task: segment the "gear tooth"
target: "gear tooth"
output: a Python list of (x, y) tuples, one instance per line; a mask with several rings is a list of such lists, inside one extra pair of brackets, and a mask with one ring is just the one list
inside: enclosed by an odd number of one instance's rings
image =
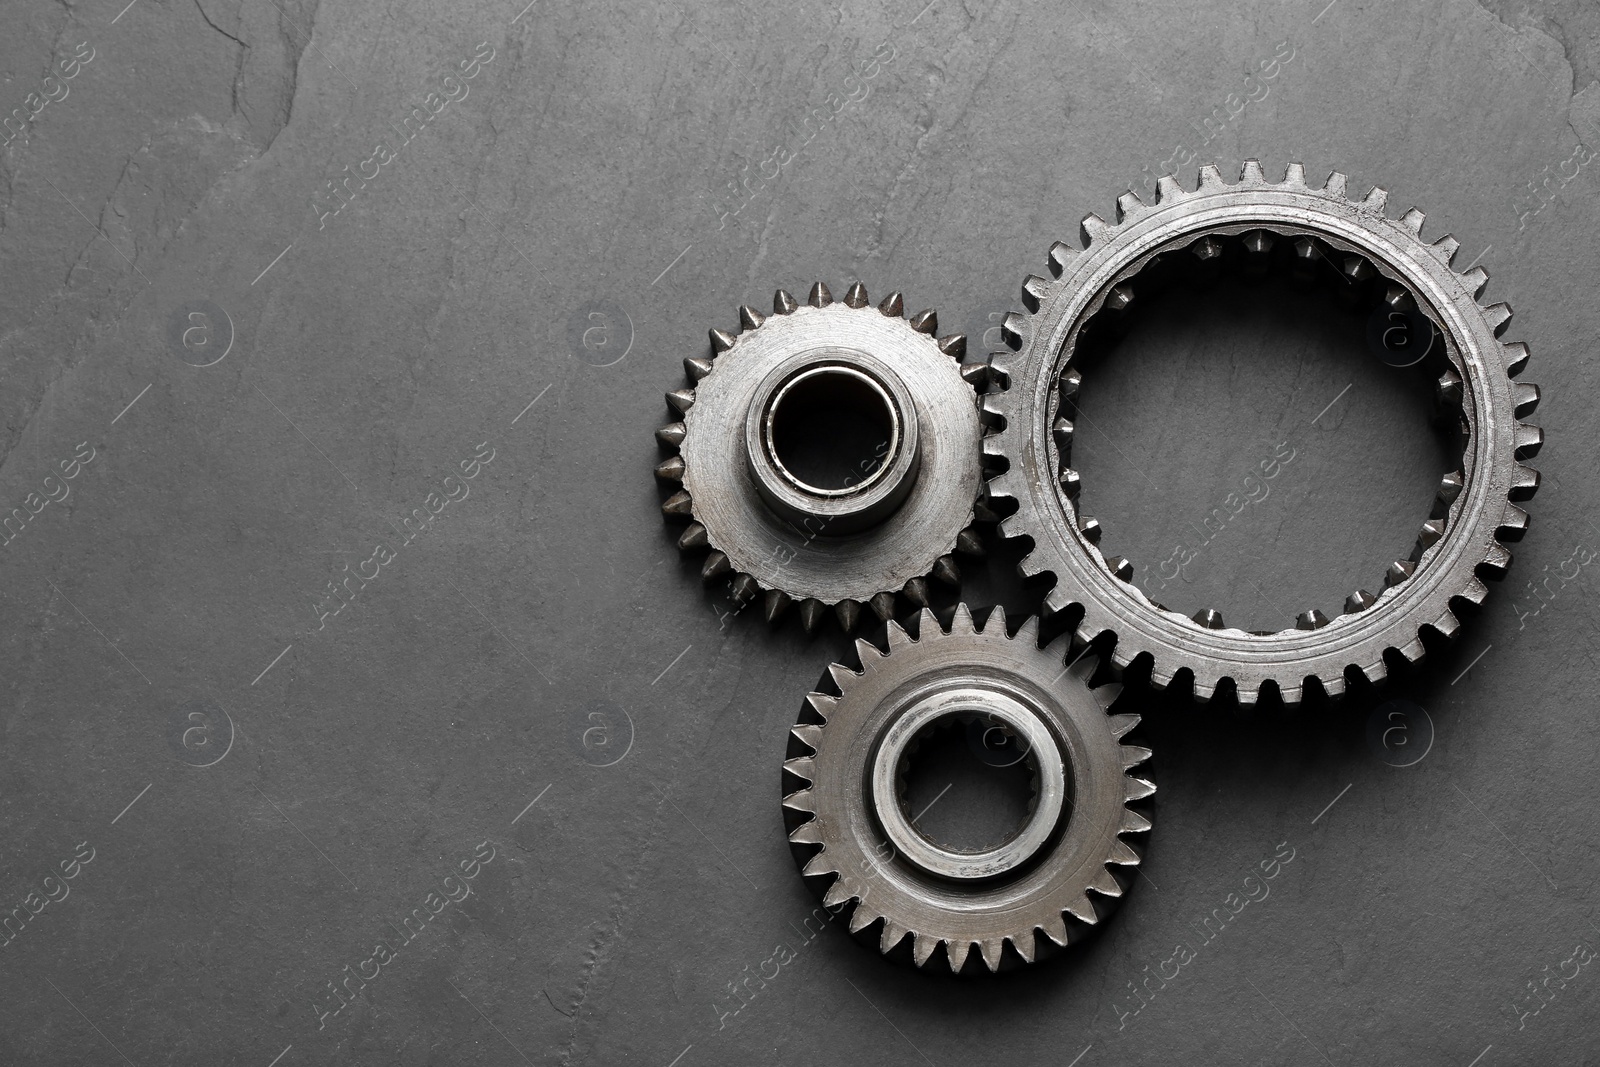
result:
[(1109, 853), (1108, 862), (1123, 866), (1138, 866), (1141, 862), (1141, 858), (1136, 850), (1128, 844), (1120, 840), (1116, 840)]
[(1413, 206), (1400, 217), (1400, 223), (1416, 235), (1420, 236), (1425, 219), (1425, 213)]
[(1022, 284), (1021, 297), (1023, 303), (1027, 310), (1034, 313), (1038, 312), (1049, 292), (1050, 283), (1044, 278), (1030, 274)]
[(1329, 619), (1318, 609), (1314, 608), (1303, 612), (1296, 617), (1296, 628), (1302, 630), (1316, 630), (1328, 625)]
[(833, 300), (830, 290), (826, 284), (819, 281), (813, 285), (808, 296), (808, 302), (812, 307), (821, 308), (830, 305)]
[(963, 601), (957, 604), (952, 621), (951, 634), (973, 635), (978, 632), (969, 606)]
[(1157, 204), (1166, 204), (1182, 200), (1188, 195), (1176, 178), (1171, 175), (1162, 175), (1157, 181)]
[(1400, 584), (1411, 577), (1416, 569), (1416, 564), (1409, 560), (1397, 560), (1389, 565), (1385, 573), (1385, 587), (1389, 588)]
[(1514, 542), (1522, 540), (1528, 528), (1530, 519), (1528, 513), (1517, 505), (1507, 502), (1496, 533), (1500, 542)]
[(736, 337), (726, 331), (716, 328), (711, 328), (708, 332), (710, 341), (710, 345), (713, 356), (720, 355), (733, 347), (736, 341)]
[(1455, 613), (1446, 608), (1431, 625), (1439, 633), (1447, 639), (1454, 639), (1460, 629), (1460, 622)]
[(1388, 673), (1387, 665), (1381, 660), (1372, 664), (1359, 666), (1358, 669), (1368, 682), (1375, 686), (1381, 684), (1387, 679)]
[(959, 371), (963, 380), (980, 392), (986, 388), (991, 379), (991, 368), (988, 364), (980, 363), (968, 363), (961, 366)]
[(1110, 872), (1103, 869), (1098, 871), (1088, 880), (1086, 888), (1104, 897), (1118, 900), (1123, 894), (1123, 889)]
[(813, 692), (807, 695), (807, 703), (813, 712), (825, 723), (832, 715), (834, 710), (837, 706), (838, 698), (825, 693)]
[(753, 575), (741, 572), (734, 577), (730, 584), (730, 598), (742, 606), (751, 601), (760, 590), (759, 584)]
[(890, 620), (886, 626), (888, 645), (891, 656), (894, 652), (910, 648), (915, 642), (906, 629), (897, 620)]
[(967, 350), (967, 337), (962, 334), (951, 334), (937, 340), (938, 346), (943, 353), (959, 362), (965, 357)]
[(938, 323), (936, 311), (930, 308), (918, 312), (909, 319), (908, 323), (914, 331), (932, 336), (937, 333)]
[(843, 301), (850, 307), (856, 309), (864, 308), (870, 302), (865, 285), (858, 281), (849, 287)]
[(1156, 791), (1155, 784), (1145, 779), (1125, 774), (1124, 779), (1126, 801), (1137, 801), (1153, 795)]
[(1544, 438), (1544, 431), (1539, 427), (1519, 423), (1516, 427), (1514, 433), (1515, 445), (1513, 455), (1519, 461), (1536, 457), (1541, 449)]
[(814, 818), (801, 824), (789, 832), (788, 839), (791, 843), (813, 845), (824, 845), (820, 826)]
[(1106, 296), (1103, 305), (1105, 310), (1119, 314), (1127, 311), (1134, 302), (1135, 296), (1133, 288), (1127, 284), (1120, 284), (1113, 287)]
[(1080, 224), (1080, 239), (1086, 249), (1091, 248), (1097, 242), (1103, 240), (1113, 232), (1113, 227), (1095, 213), (1091, 212), (1083, 217)]
[(692, 499), (687, 491), (679, 490), (666, 499), (661, 506), (664, 516), (669, 519), (686, 519), (692, 517)]
[(764, 604), (764, 615), (766, 622), (770, 625), (774, 625), (786, 611), (792, 602), (789, 595), (779, 590), (769, 590), (766, 594)]
[(834, 605), (836, 618), (841, 628), (845, 633), (849, 634), (854, 632), (861, 616), (862, 606), (859, 601), (847, 598), (840, 601)]
[(773, 299), (773, 310), (774, 314), (788, 315), (797, 310), (799, 305), (792, 295), (780, 287), (775, 291)]
[[(827, 858), (828, 854), (824, 851), (818, 853), (809, 860), (801, 872), (803, 877), (815, 877), (839, 874), (831, 859)], [(830, 896), (840, 883), (836, 880), (828, 891)]]
[(1452, 263), (1459, 249), (1459, 241), (1451, 235), (1446, 234), (1430, 246), (1438, 258), (1447, 266)]
[(684, 530), (678, 539), (677, 544), (680, 551), (695, 551), (707, 549), (710, 544), (707, 530), (705, 526), (697, 522), (691, 522)]
[(1070, 264), (1075, 257), (1080, 254), (1079, 250), (1064, 242), (1058, 241), (1052, 244), (1047, 257), (1047, 265), (1053, 276), (1059, 278)]
[(1094, 698), (1099, 706), (1104, 710), (1112, 706), (1121, 695), (1123, 691), (1122, 683), (1111, 682), (1098, 687), (1091, 691)]
[(973, 946), (972, 942), (965, 940), (958, 940), (950, 941), (945, 941), (948, 962), (952, 972), (959, 973), (965, 965), (969, 954)]
[(1005, 939), (1025, 964), (1032, 964), (1037, 959), (1034, 934), (1030, 931), (1020, 935), (1008, 935)]
[(1004, 605), (996, 604), (989, 613), (978, 633), (988, 634), (1003, 638), (1007, 636), (1007, 620)]
[(1103, 528), (1097, 518), (1085, 517), (1079, 521), (1079, 531), (1087, 542), (1097, 546), (1102, 538)]
[(1123, 769), (1128, 770), (1150, 759), (1153, 754), (1149, 748), (1133, 745), (1120, 745), (1119, 748)]
[(1442, 537), (1445, 530), (1445, 522), (1441, 519), (1430, 519), (1423, 523), (1419, 531), (1417, 543), (1424, 551), (1433, 546)]
[(830, 676), (842, 692), (846, 691), (847, 686), (853, 683), (859, 678), (859, 674), (843, 664), (831, 663), (828, 668)]
[[(816, 724), (798, 724), (790, 729), (791, 738), (810, 751), (813, 756), (820, 749), (823, 727)], [(813, 761), (807, 756), (802, 755), (787, 760), (784, 764), (798, 775), (810, 780), (812, 775), (808, 772), (813, 769)], [(789, 752), (799, 751), (792, 742), (789, 746)]]
[(1140, 813), (1124, 806), (1118, 833), (1140, 833), (1149, 832), (1152, 828), (1152, 821)]
[(981, 956), (990, 973), (996, 973), (999, 968), (1003, 947), (1004, 938), (987, 938), (977, 942)]
[(1124, 671), (1131, 665), (1134, 653), (1121, 646), (1114, 646), (1111, 651), (1110, 655), (1112, 666), (1118, 671)]
[(1508, 499), (1512, 501), (1525, 501), (1532, 498), (1537, 492), (1541, 484), (1542, 478), (1540, 472), (1530, 467), (1519, 463), (1513, 472), (1512, 481), (1508, 494)]
[(1419, 663), (1425, 658), (1426, 652), (1419, 636), (1409, 640), (1395, 650), (1409, 663), (1414, 664)]
[(748, 305), (740, 305), (739, 314), (741, 326), (741, 332), (748, 332), (758, 328), (766, 321), (764, 316)]
[(697, 383), (713, 371), (712, 360), (701, 357), (685, 357), (683, 363), (688, 380), (692, 383)]
[(1365, 210), (1380, 216), (1384, 216), (1388, 195), (1387, 189), (1375, 185), (1367, 194), (1359, 206)]
[(1223, 188), (1226, 184), (1217, 165), (1213, 163), (1200, 166), (1198, 173), (1198, 191), (1210, 191)]
[(686, 436), (686, 428), (684, 423), (680, 421), (663, 426), (656, 431), (656, 437), (658, 442), (662, 447), (675, 450), (679, 447)]
[(1497, 337), (1504, 332), (1512, 317), (1512, 309), (1505, 302), (1499, 302), (1482, 308), (1483, 314)]
[(1286, 165), (1285, 177), (1282, 184), (1294, 188), (1307, 188), (1304, 167), (1302, 163), (1292, 162)]
[(928, 606), (929, 600), (927, 582), (925, 578), (918, 576), (907, 580), (902, 588), (901, 592), (911, 604), (921, 607)]
[(1121, 556), (1112, 556), (1105, 561), (1113, 574), (1122, 581), (1129, 583), (1133, 582), (1134, 572), (1132, 562)]
[(732, 568), (728, 556), (719, 550), (712, 550), (707, 556), (701, 571), (702, 581), (708, 583), (720, 576), (731, 572)]
[(1465, 585), (1457, 595), (1468, 602), (1475, 605), (1481, 605), (1487, 597), (1488, 588), (1474, 576)]
[(1347, 684), (1342, 673), (1329, 678), (1318, 678), (1317, 680), (1330, 699), (1337, 699), (1343, 696), (1347, 688)]
[(1068, 467), (1061, 470), (1057, 480), (1061, 492), (1069, 500), (1075, 500), (1079, 497), (1081, 489), (1081, 477), (1075, 469)]
[(1235, 688), (1236, 698), (1240, 707), (1246, 710), (1253, 709), (1259, 704), (1261, 688), (1259, 683), (1246, 682), (1242, 683), (1235, 680)]
[(814, 633), (820, 624), (826, 609), (820, 600), (813, 598), (806, 598), (799, 604), (799, 612), (803, 628), (807, 634)]
[(904, 303), (902, 294), (898, 291), (892, 291), (879, 305), (879, 311), (887, 317), (899, 318), (903, 317)]
[(694, 404), (695, 394), (693, 389), (680, 389), (667, 392), (665, 398), (667, 405), (679, 415), (686, 415)]
[(875, 910), (868, 907), (864, 899), (852, 912), (847, 921), (848, 931), (853, 935), (859, 934), (862, 930), (885, 917), (877, 914)]
[(1099, 666), (1099, 657), (1092, 653), (1081, 654), (1069, 665), (1068, 670), (1079, 682), (1087, 686)]
[(826, 908), (833, 909), (840, 907), (850, 900), (855, 899), (855, 895), (844, 885), (842, 880), (837, 880), (829, 887), (824, 896), (823, 903)]
[(1219, 630), (1225, 627), (1222, 615), (1214, 609), (1206, 608), (1193, 613), (1192, 620), (1204, 628), (1215, 630)]
[(1440, 376), (1437, 382), (1436, 391), (1437, 398), (1440, 404), (1445, 406), (1460, 405), (1463, 395), (1463, 381), (1453, 368), (1448, 368)]
[(913, 954), (914, 965), (919, 968), (923, 968), (940, 943), (940, 939), (920, 932), (914, 933)]
[(956, 543), (956, 550), (970, 556), (981, 557), (987, 553), (980, 536), (974, 527), (969, 526), (958, 533)]
[(1447, 507), (1457, 499), (1464, 486), (1464, 478), (1462, 472), (1458, 470), (1444, 474), (1435, 498)]
[(801, 788), (786, 794), (782, 802), (782, 806), (785, 810), (809, 816), (815, 816), (813, 791), (808, 788)]
[(1514, 412), (1517, 418), (1521, 419), (1534, 413), (1541, 399), (1541, 392), (1536, 384), (1517, 382), (1512, 385)]
[(1026, 321), (1020, 313), (1014, 312), (1007, 312), (1000, 326), (1002, 338), (1007, 346), (1014, 351), (1019, 351), (1024, 341), (1026, 325)]
[(1066, 925), (1061, 915), (1057, 914), (1036, 926), (1037, 936), (1043, 938), (1056, 947), (1061, 948), (1067, 947), (1070, 940)]
[(887, 622), (893, 618), (895, 607), (895, 593), (886, 591), (875, 594), (868, 602), (869, 606), (880, 621)]
[(1376, 602), (1377, 598), (1363, 588), (1347, 596), (1343, 614), (1354, 614), (1364, 610)]
[(1463, 284), (1474, 299), (1482, 294), (1487, 285), (1489, 278), (1488, 272), (1482, 266), (1475, 266), (1460, 275)]
[(1137, 218), (1146, 211), (1146, 206), (1143, 202), (1131, 189), (1118, 196), (1116, 215), (1118, 223)]
[(1513, 554), (1497, 541), (1492, 541), (1487, 549), (1481, 566), (1489, 572), (1489, 576), (1498, 580), (1504, 578), (1513, 560)]
[(681, 456), (673, 456), (654, 467), (654, 474), (657, 480), (667, 483), (682, 483), (686, 465)]
[(1023, 621), (1013, 637), (1014, 640), (1029, 647), (1038, 647), (1040, 631), (1040, 621), (1036, 615), (1028, 615)]
[(955, 587), (960, 585), (960, 570), (952, 556), (947, 554), (936, 559), (931, 570), (932, 577), (947, 585)]
[(1134, 729), (1142, 719), (1139, 715), (1131, 713), (1122, 713), (1108, 716), (1108, 724), (1115, 739), (1119, 740)]
[(1333, 171), (1329, 176), (1322, 190), (1330, 197), (1347, 198), (1347, 177), (1343, 172)]
[(1514, 378), (1524, 370), (1529, 358), (1529, 348), (1524, 342), (1513, 342), (1502, 345), (1502, 352), (1504, 359), (1504, 363), (1508, 376)]
[(1063, 912), (1070, 915), (1081, 923), (1092, 926), (1099, 924), (1099, 918), (1087, 895), (1080, 895), (1075, 899), (1068, 901), (1062, 908)]
[(1263, 185), (1267, 183), (1259, 160), (1249, 159), (1244, 162), (1241, 169), (1240, 184), (1249, 185)]
[(887, 955), (897, 947), (911, 932), (907, 926), (886, 918), (880, 935), (879, 948), (881, 953)]

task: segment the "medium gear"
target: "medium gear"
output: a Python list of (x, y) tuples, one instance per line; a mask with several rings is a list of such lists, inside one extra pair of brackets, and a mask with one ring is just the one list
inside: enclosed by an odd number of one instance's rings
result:
[[(887, 654), (859, 639), (860, 673), (836, 663), (828, 668), (839, 694), (810, 693), (800, 723), (792, 729), (784, 775), (784, 814), (796, 862), (829, 908), (849, 909), (848, 930), (886, 954), (924, 967), (964, 972), (993, 971), (1042, 958), (1088, 934), (1120, 902), (1141, 856), (1121, 835), (1149, 832), (1149, 817), (1127, 805), (1153, 795), (1153, 784), (1126, 772), (1149, 758), (1150, 751), (1121, 741), (1139, 723), (1138, 715), (1106, 713), (1121, 685), (1088, 686), (1096, 661), (1087, 656), (1063, 669), (1066, 638), (1039, 649), (1037, 619), (1030, 618), (1009, 638), (1002, 609), (994, 608), (981, 630), (962, 603), (946, 633), (930, 610), (921, 611), (918, 639), (890, 620)], [(903, 782), (908, 756), (920, 738), (950, 719), (973, 718), (1020, 740), (1036, 781), (1032, 808), (1022, 828), (999, 846), (978, 853), (949, 850), (924, 835), (907, 813)]]
[[(746, 604), (763, 592), (766, 620), (774, 623), (795, 600), (806, 631), (814, 630), (831, 606), (845, 632), (854, 630), (866, 604), (883, 620), (894, 615), (897, 593), (918, 606), (928, 604), (928, 576), (955, 586), (960, 576), (952, 551), (980, 554), (983, 547), (972, 525), (983, 481), (975, 381), (985, 381), (987, 366), (961, 367), (966, 341), (960, 334), (934, 340), (938, 322), (932, 309), (904, 319), (902, 294), (894, 292), (874, 310), (860, 282), (838, 304), (820, 281), (804, 307), (778, 289), (769, 318), (744, 305), (738, 336), (712, 328), (710, 355), (683, 361), (693, 387), (667, 393), (667, 404), (682, 419), (656, 431), (659, 444), (675, 454), (656, 468), (657, 479), (681, 487), (662, 503), (666, 518), (690, 523), (677, 542), (681, 550), (707, 552), (701, 575), (706, 582), (726, 578), (735, 601)], [(793, 440), (843, 408), (869, 433), (881, 435), (876, 452), (846, 473), (810, 470), (805, 449)]]
[[(1237, 185), (1226, 184), (1215, 166), (1202, 167), (1194, 192), (1163, 176), (1156, 203), (1147, 205), (1130, 191), (1119, 198), (1115, 224), (1088, 214), (1081, 225), (1082, 249), (1057, 242), (1048, 255), (1052, 280), (1030, 275), (1021, 293), (1030, 315), (1008, 315), (1003, 332), (1011, 352), (993, 356), (993, 376), (1007, 390), (985, 396), (985, 415), (1004, 427), (984, 442), (986, 456), (1009, 465), (990, 481), (993, 499), (1015, 501), (1018, 510), (1001, 523), (1002, 536), (1030, 538), (1033, 547), (1020, 566), (1025, 576), (1053, 573), (1056, 583), (1046, 598), (1046, 612), (1081, 611), (1075, 634), (1083, 642), (1114, 634), (1113, 664), (1120, 669), (1143, 657), (1155, 688), (1165, 688), (1182, 669), (1192, 672), (1195, 697), (1205, 702), (1229, 679), (1242, 705), (1253, 705), (1270, 685), (1292, 706), (1313, 683), (1335, 698), (1345, 691), (1347, 668), (1378, 684), (1387, 676), (1386, 652), (1415, 663), (1424, 656), (1423, 630), (1452, 638), (1459, 628), (1455, 604), (1480, 604), (1488, 592), (1481, 579), (1502, 577), (1512, 558), (1502, 543), (1521, 539), (1529, 517), (1516, 503), (1532, 497), (1541, 477), (1520, 461), (1538, 454), (1543, 431), (1518, 421), (1538, 405), (1538, 387), (1513, 381), (1528, 359), (1527, 345), (1498, 341), (1512, 314), (1506, 304), (1478, 305), (1489, 275), (1479, 266), (1457, 274), (1450, 265), (1459, 244), (1449, 235), (1427, 244), (1421, 237), (1424, 214), (1413, 208), (1397, 220), (1385, 216), (1386, 191), (1376, 187), (1358, 202), (1346, 196), (1346, 176), (1334, 172), (1321, 189), (1308, 187), (1302, 165), (1291, 163), (1281, 184), (1266, 181), (1258, 161), (1248, 161)], [(1140, 272), (1175, 267), (1214, 272), (1226, 261), (1262, 270), (1274, 263), (1307, 280), (1330, 275), (1398, 310), (1420, 309), (1436, 325), (1443, 352), (1437, 393), (1444, 414), (1461, 427), (1462, 468), (1445, 476), (1410, 558), (1391, 564), (1377, 596), (1362, 588), (1348, 598), (1343, 614), (1330, 621), (1318, 610), (1302, 612), (1291, 629), (1265, 634), (1224, 627), (1219, 613), (1204, 609), (1191, 619), (1154, 602), (1132, 583), (1132, 564), (1098, 551), (1100, 524), (1077, 514), (1078, 475), (1070, 466), (1073, 400), (1081, 378), (1072, 363), (1086, 330), (1126, 315), (1145, 284)]]

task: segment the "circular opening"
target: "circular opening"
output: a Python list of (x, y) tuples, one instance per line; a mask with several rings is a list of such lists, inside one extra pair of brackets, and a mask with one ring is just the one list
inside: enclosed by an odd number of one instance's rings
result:
[(891, 398), (883, 386), (859, 370), (830, 366), (803, 371), (778, 391), (770, 405), (766, 426), (768, 450), (779, 470), (800, 489), (813, 493), (838, 495), (858, 491), (873, 481), (884, 469), (898, 444), (898, 422)]
[(1083, 376), (1076, 398), (1060, 407), (1074, 427), (1061, 459), (1081, 475), (1080, 515), (1098, 517), (1104, 532), (1100, 550), (1133, 561), (1133, 582), (1156, 603), (1189, 616), (1209, 609), (1220, 613), (1226, 626), (1261, 632), (1287, 630), (1310, 608), (1337, 618), (1357, 589), (1381, 594), (1391, 563), (1420, 559), (1423, 521), (1441, 514), (1436, 498), (1444, 473), (1461, 468), (1460, 416), (1437, 407), (1434, 383), (1448, 366), (1447, 347), (1407, 291), (1366, 259), (1307, 236), (1257, 230), (1241, 235), (1212, 235), (1168, 251), (1118, 286), (1122, 293), (1087, 324), (1072, 362)]
[(967, 712), (941, 717), (920, 730), (908, 747), (899, 767), (900, 803), (912, 827), (934, 845), (952, 852), (984, 852), (1005, 844), (1023, 829), (1035, 807), (1039, 770), (1026, 741), (997, 717), (977, 712)]

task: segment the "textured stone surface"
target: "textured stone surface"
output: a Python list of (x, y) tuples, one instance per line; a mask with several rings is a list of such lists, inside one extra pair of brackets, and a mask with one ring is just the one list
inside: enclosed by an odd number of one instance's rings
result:
[[(0, 552), (0, 915), (13, 915), (0, 956), (0, 1060), (9, 1063), (678, 1063), (1574, 1063), (1592, 1053), (1595, 927), (1595, 608), (1592, 554), (1596, 301), (1600, 45), (1593, 4), (1278, 2), (1082, 9), (1015, 2), (810, 6), (157, 0), (29, 3), (6, 10), (0, 44), (0, 115), (19, 109), (0, 163), (0, 506), (23, 514)], [(1432, 748), (1409, 767), (1423, 719), (1390, 720), (1377, 696), (1292, 716), (1145, 702), (1160, 791), (1146, 873), (1105, 934), (1060, 963), (990, 982), (930, 981), (804, 922), (814, 908), (781, 837), (778, 764), (803, 694), (847, 643), (831, 625), (813, 640), (740, 614), (676, 555), (648, 470), (682, 358), (780, 285), (799, 295), (817, 278), (938, 307), (946, 328), (988, 329), (1082, 215), (1150, 182), (1180, 144), (1234, 172), (1246, 156), (1384, 185), (1489, 268), (1544, 390), (1545, 484), (1511, 575), (1453, 648), (1389, 694), (1427, 709)], [(1085, 405), (1106, 418), (1085, 465), (1085, 496), (1138, 566), (1224, 494), (1269, 438), (1308, 442), (1294, 480), (1205, 558), (1196, 593), (1276, 617), (1246, 586), (1332, 599), (1411, 528), (1437, 459), (1410, 406), (1380, 393), (1385, 368), (1263, 319), (1193, 346), (1176, 316), (1141, 334), (1137, 360), (1085, 385)], [(967, 566), (972, 602), (1024, 605), (1008, 548)], [(1290, 853), (1269, 888), (1208, 941), (1201, 926), (1264, 860)], [(1283, 41), (1293, 55), (1235, 117), (1215, 118)]]

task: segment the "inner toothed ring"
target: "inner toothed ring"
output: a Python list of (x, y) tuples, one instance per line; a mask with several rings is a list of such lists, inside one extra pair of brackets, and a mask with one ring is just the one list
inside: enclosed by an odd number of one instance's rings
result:
[[(1391, 366), (1421, 365), (1436, 378), (1436, 418), (1454, 439), (1451, 451), (1458, 459), (1456, 468), (1443, 475), (1430, 511), (1407, 558), (1390, 563), (1383, 576), (1383, 589), (1398, 585), (1416, 573), (1449, 524), (1451, 507), (1462, 489), (1464, 456), (1470, 455), (1472, 429), (1462, 409), (1462, 378), (1454, 366), (1459, 357), (1447, 331), (1440, 329), (1436, 310), (1420, 306), (1415, 293), (1393, 272), (1360, 251), (1323, 235), (1279, 227), (1237, 225), (1201, 234), (1190, 233), (1139, 258), (1110, 282), (1068, 342), (1052, 408), (1052, 440), (1058, 489), (1068, 509), (1076, 506), (1082, 479), (1070, 463), (1081, 377), (1077, 366), (1086, 352), (1113, 343), (1128, 331), (1136, 306), (1173, 283), (1208, 284), (1230, 271), (1247, 278), (1264, 278), (1274, 271), (1286, 272), (1299, 286), (1328, 285), (1342, 302), (1363, 312), (1387, 311), (1426, 322), (1432, 333), (1420, 355), (1406, 363), (1392, 362)], [(1377, 602), (1377, 596), (1363, 587), (1346, 597), (1342, 614), (1356, 614)], [(1316, 630), (1332, 621), (1320, 609), (1310, 608), (1294, 618), (1295, 629)], [(1221, 630), (1225, 625), (1221, 612), (1205, 607), (1188, 618), (1193, 626)], [(1123, 581), (1133, 582), (1134, 566), (1122, 556), (1103, 556), (1110, 571)], [(1097, 547), (1103, 530), (1098, 520), (1083, 519), (1079, 534)], [(1265, 637), (1275, 631), (1249, 631)], [(1152, 599), (1157, 609), (1172, 610)]]

